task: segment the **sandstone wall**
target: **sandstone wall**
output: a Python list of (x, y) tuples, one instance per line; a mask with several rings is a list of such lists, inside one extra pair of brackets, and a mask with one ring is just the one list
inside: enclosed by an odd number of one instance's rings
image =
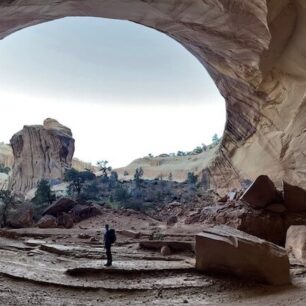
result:
[(18, 30), (28, 26), (67, 16), (91, 16), (130, 20), (156, 29), (165, 33), (176, 40), (192, 53), (209, 72), (220, 92), (226, 100), (227, 120), (222, 144), (216, 158), (209, 166), (203, 165), (203, 179), (209, 188), (217, 187), (220, 191), (239, 186), (242, 179), (253, 179), (260, 174), (267, 174), (278, 183), (284, 178), (289, 182), (306, 187), (306, 156), (305, 152), (306, 144), (304, 121), (306, 110), (304, 95), (306, 91), (306, 60), (305, 56), (306, 4), (305, 0), (192, 0), (156, 0), (152, 1), (134, 0), (129, 1), (121, 0), (90, 0), (84, 1), (68, 0), (36, 1), (18, 0), (20, 1), (3, 1), (0, 5), (0, 37), (4, 37)]
[(37, 183), (42, 179), (52, 179), (59, 180), (63, 179), (65, 169), (71, 167), (72, 158), (74, 153), (74, 140), (72, 136), (71, 130), (52, 119), (45, 119), (44, 125), (26, 126), (19, 132), (14, 135), (11, 140), (15, 162), (14, 163), (10, 184), (12, 189), (15, 193), (23, 193), (37, 186)]

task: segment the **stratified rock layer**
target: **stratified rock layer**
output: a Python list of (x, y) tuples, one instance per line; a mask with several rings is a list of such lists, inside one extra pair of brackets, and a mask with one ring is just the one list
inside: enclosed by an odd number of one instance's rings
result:
[(64, 173), (67, 168), (70, 168), (74, 151), (74, 140), (70, 129), (62, 125), (55, 120), (51, 119), (46, 119), (43, 126), (39, 125), (31, 126), (24, 126), (23, 130), (15, 134), (11, 140), (15, 162), (14, 163), (11, 181), (12, 190), (16, 193), (23, 193), (37, 186), (37, 183), (42, 179), (55, 180), (59, 180), (63, 179)]
[(36, 1), (21, 0), (17, 1), (2, 1), (0, 5), (0, 39), (16, 31), (29, 26), (68, 16), (89, 16), (128, 20), (156, 29), (172, 37), (190, 51), (208, 71), (226, 101), (227, 119), (222, 143), (217, 157), (207, 165), (203, 164), (203, 182), (207, 188), (217, 188), (221, 191), (233, 187), (240, 187), (242, 178), (254, 180), (259, 174), (266, 174), (280, 185), (283, 178), (290, 184), (297, 184), (305, 188), (306, 184), (305, 168), (306, 164), (306, 134), (304, 120), (306, 113), (305, 95), (306, 89), (306, 60), (305, 56), (306, 42), (304, 38), (306, 33), (306, 2), (302, 0), (255, 0), (251, 1), (241, 0), (171, 0), (167, 1), (161, 0), (150, 1), (138, 0), (107, 0), (103, 1), (95, 0), (82, 1), (76, 0)]

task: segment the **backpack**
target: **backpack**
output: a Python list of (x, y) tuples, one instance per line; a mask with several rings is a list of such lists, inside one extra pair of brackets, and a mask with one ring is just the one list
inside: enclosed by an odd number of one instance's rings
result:
[(109, 229), (108, 233), (108, 237), (111, 244), (115, 243), (116, 241), (116, 233), (114, 229)]

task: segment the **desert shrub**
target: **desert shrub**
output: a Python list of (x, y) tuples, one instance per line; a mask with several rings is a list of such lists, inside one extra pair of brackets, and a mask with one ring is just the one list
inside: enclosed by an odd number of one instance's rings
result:
[(196, 176), (193, 172), (188, 172), (187, 179), (187, 183), (191, 185), (195, 185), (197, 182), (198, 178), (197, 174)]
[(13, 197), (13, 196), (10, 190), (0, 190), (0, 199), (4, 202), (2, 203), (9, 204), (11, 201), (12, 203)]
[(0, 173), (2, 173), (9, 174), (9, 173), (11, 169), (10, 168), (5, 166), (4, 164), (0, 164)]
[(116, 171), (112, 171), (109, 178), (109, 187), (110, 189), (115, 188), (118, 182), (118, 173)]
[(149, 239), (150, 240), (161, 240), (161, 241), (165, 239), (165, 238), (164, 234), (163, 234), (159, 232), (153, 232)]
[(203, 147), (198, 146), (191, 152), (196, 155), (202, 153), (203, 151)]
[(99, 198), (99, 188), (96, 179), (85, 184), (82, 189), (79, 198), (85, 200), (98, 200)]
[(126, 203), (129, 199), (130, 199), (131, 195), (127, 188), (122, 185), (123, 184), (118, 184), (114, 190), (112, 194), (113, 201), (116, 201), (122, 204)]
[(171, 171), (168, 175), (168, 180), (171, 181), (173, 180), (173, 176)]

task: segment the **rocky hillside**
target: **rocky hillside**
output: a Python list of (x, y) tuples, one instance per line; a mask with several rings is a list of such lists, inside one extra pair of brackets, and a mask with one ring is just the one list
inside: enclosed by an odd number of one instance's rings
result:
[(149, 179), (162, 178), (168, 180), (170, 172), (172, 175), (172, 179), (180, 182), (186, 180), (188, 172), (193, 172), (196, 174), (200, 174), (204, 168), (208, 167), (207, 166), (215, 156), (218, 146), (213, 148), (196, 155), (180, 156), (170, 156), (162, 155), (155, 157), (148, 157), (140, 158), (135, 160), (127, 166), (120, 168), (114, 170), (118, 172), (120, 179), (129, 179), (133, 178), (136, 168), (142, 167), (144, 173), (144, 178)]
[(92, 171), (93, 172), (97, 172), (99, 168), (93, 165), (89, 162), (85, 162), (77, 158), (73, 158), (72, 163), (72, 167), (77, 170), (80, 171), (86, 170), (87, 169)]

